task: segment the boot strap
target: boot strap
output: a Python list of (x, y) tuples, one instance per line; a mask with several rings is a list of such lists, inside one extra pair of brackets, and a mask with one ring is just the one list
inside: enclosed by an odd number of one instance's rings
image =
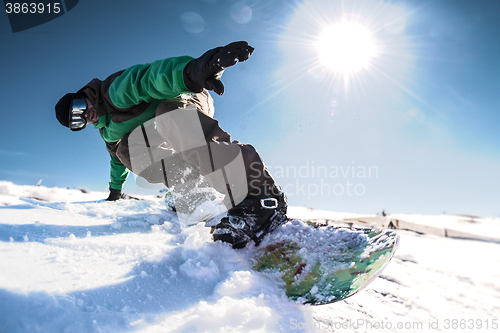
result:
[(283, 214), (282, 218), (276, 215), (281, 214), (277, 211), (276, 211), (271, 218), (272, 222), (266, 226), (261, 230), (255, 233), (247, 231), (248, 230), (242, 230), (244, 233), (254, 241), (256, 246), (258, 246), (262, 240), (269, 232), (274, 230), (276, 229), (283, 224), (288, 221), (287, 217)]
[(284, 207), (284, 204), (280, 204), (280, 203), (277, 198), (270, 197), (268, 198), (257, 199), (259, 198), (252, 199), (248, 198), (243, 201), (246, 207), (260, 207), (266, 209), (275, 209)]
[(262, 207), (266, 209), (274, 209), (278, 208), (278, 200), (275, 198), (263, 198), (265, 199), (260, 199), (261, 208)]

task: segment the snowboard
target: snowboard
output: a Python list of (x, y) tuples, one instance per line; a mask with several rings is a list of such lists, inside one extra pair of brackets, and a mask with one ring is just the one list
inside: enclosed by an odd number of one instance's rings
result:
[(287, 297), (304, 304), (320, 305), (336, 302), (347, 298), (362, 290), (378, 277), (394, 255), (399, 242), (399, 236), (392, 230), (346, 227), (316, 227), (303, 221), (291, 220), (270, 234), (256, 247), (252, 251), (251, 258), (253, 269), (276, 281), (285, 290)]

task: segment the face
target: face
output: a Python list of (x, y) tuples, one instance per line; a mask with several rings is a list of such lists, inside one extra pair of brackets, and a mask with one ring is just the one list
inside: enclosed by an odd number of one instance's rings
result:
[(83, 117), (87, 120), (87, 124), (92, 124), (97, 123), (97, 122), (99, 118), (96, 111), (94, 107), (88, 98), (85, 98), (85, 99), (87, 103), (87, 110), (84, 112)]

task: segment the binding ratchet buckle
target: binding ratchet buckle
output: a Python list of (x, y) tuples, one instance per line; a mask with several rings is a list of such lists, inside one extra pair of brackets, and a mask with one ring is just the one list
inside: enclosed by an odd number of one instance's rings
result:
[(278, 208), (278, 200), (275, 198), (266, 198), (260, 200), (261, 204), (262, 207), (266, 209), (274, 209)]

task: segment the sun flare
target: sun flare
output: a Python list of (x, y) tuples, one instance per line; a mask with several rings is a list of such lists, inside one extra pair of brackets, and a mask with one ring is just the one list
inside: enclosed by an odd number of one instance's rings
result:
[(321, 34), (317, 41), (317, 49), (319, 53), (319, 57), (322, 64), (331, 69), (342, 73), (346, 75), (367, 68), (370, 64), (370, 60), (375, 56), (375, 45), (371, 33), (365, 28), (359, 24), (347, 22), (343, 22), (338, 24), (327, 27)]

